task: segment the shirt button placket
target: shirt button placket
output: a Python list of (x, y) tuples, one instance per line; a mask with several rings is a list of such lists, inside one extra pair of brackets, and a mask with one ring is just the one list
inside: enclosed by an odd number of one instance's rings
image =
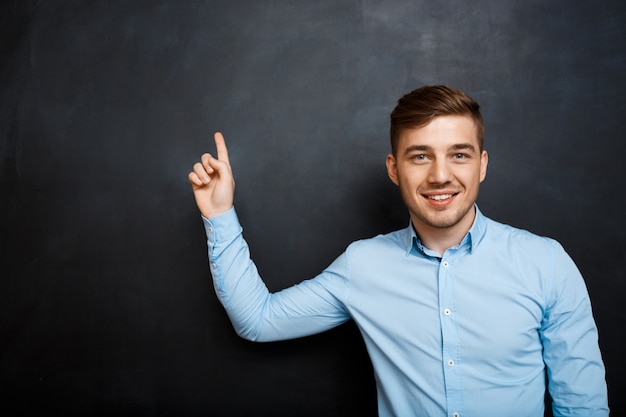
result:
[(455, 303), (453, 264), (448, 259), (442, 259), (440, 265), (439, 278), (439, 282), (441, 317), (441, 325), (443, 348), (442, 353), (445, 366), (445, 380), (446, 398), (448, 405), (451, 409), (449, 417), (460, 417), (458, 411), (463, 399), (459, 398), (461, 384), (458, 366), (459, 362), (458, 357), (459, 342), (455, 315), (452, 314)]

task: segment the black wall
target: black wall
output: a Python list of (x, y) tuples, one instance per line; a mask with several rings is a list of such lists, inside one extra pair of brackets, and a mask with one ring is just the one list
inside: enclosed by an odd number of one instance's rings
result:
[(409, 219), (383, 167), (388, 147), (388, 115), (399, 96), (423, 84), (445, 83), (465, 90), (482, 104), (491, 164), (478, 204), (490, 217), (558, 239), (575, 259), (587, 281), (600, 333), (614, 416), (626, 415), (623, 375), (626, 371), (622, 343), (626, 319), (622, 302), (626, 291), (626, 212), (624, 201), (626, 138), (626, 3), (620, 0), (395, 1), (386, 0), (250, 1), (29, 1), (3, 2), (0, 29), (0, 407), (4, 416), (56, 410), (68, 415), (233, 416), (373, 416), (376, 409), (373, 375), (360, 337), (352, 324), (303, 340), (257, 345), (237, 338), (213, 292), (207, 264), (204, 231), (185, 175), (202, 152), (213, 151), (212, 132), (224, 131), (237, 181), (236, 205), (255, 259), (271, 290), (280, 289), (318, 273), (353, 240), (405, 226)]

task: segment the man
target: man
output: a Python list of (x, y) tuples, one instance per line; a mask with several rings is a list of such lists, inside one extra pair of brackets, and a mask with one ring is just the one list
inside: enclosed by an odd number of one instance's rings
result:
[(205, 153), (189, 175), (208, 238), (210, 265), (216, 291), (239, 335), (253, 341), (270, 341), (312, 335), (353, 319), (361, 331), (375, 370), (380, 416), (543, 417), (546, 383), (552, 398), (554, 416), (608, 416), (604, 369), (597, 341), (597, 333), (585, 284), (573, 261), (556, 241), (486, 219), (475, 202), (487, 169), (488, 156), (483, 147), (484, 129), (478, 103), (461, 91), (444, 86), (426, 86), (401, 97), (391, 115), (391, 151), (386, 160), (388, 176), (397, 185), (410, 214), (410, 225), (405, 229), (353, 243), (319, 276), (274, 294), (268, 292), (252, 262), (233, 206), (234, 182), (223, 135), (215, 134), (218, 158)]

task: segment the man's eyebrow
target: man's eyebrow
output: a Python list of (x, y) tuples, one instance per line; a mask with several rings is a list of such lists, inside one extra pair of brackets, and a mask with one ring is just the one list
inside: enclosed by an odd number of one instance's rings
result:
[(476, 150), (475, 146), (470, 143), (460, 143), (458, 144), (452, 145), (449, 149), (450, 151), (467, 150), (473, 152)]
[(425, 145), (413, 145), (408, 147), (407, 147), (404, 152), (405, 155), (415, 151), (431, 151), (433, 148), (431, 146)]

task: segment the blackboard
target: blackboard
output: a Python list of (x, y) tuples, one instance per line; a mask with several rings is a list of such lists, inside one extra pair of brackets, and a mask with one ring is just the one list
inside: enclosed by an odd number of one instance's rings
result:
[(204, 416), (372, 416), (377, 413), (372, 368), (357, 330), (351, 322), (322, 335), (291, 341), (257, 345), (237, 338), (214, 294), (207, 264), (204, 231), (185, 175), (202, 152), (213, 151), (212, 133), (220, 129), (226, 137), (237, 184), (236, 206), (255, 260), (270, 289), (277, 290), (313, 276), (333, 260), (351, 241), (406, 226), (409, 219), (394, 186), (386, 176), (384, 160), (388, 150), (388, 115), (399, 96), (422, 85), (444, 83), (464, 90), (482, 104), (490, 163), (478, 204), (489, 217), (559, 239), (586, 277), (600, 334), (613, 415), (626, 415), (622, 337), (626, 322), (621, 300), (626, 293), (626, 209), (623, 202), (626, 104), (626, 3), (619, 1), (389, 1), (205, 1), (99, 2), (72, 0), (38, 1), (3, 1), (0, 30), (0, 408), (16, 416), (57, 410), (65, 415)]

